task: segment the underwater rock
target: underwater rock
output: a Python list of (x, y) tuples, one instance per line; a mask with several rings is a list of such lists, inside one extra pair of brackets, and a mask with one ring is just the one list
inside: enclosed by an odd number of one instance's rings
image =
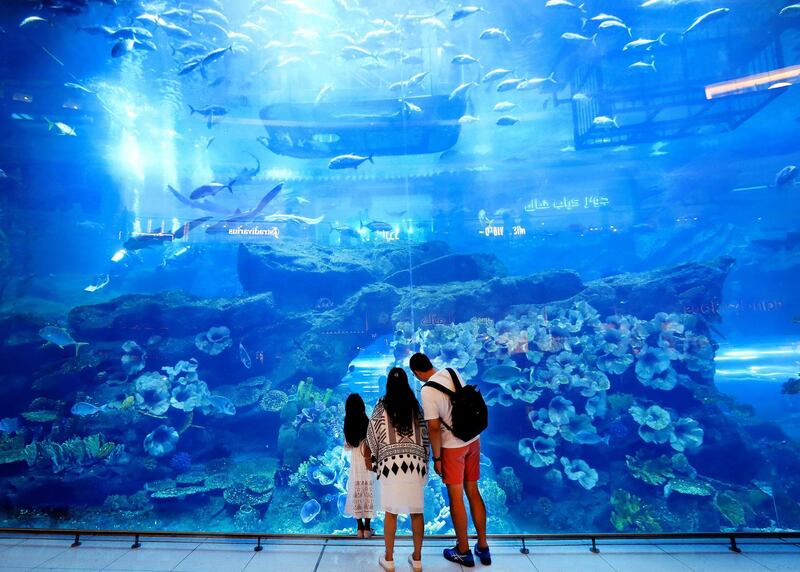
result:
[(238, 252), (238, 268), (240, 281), (246, 292), (272, 292), (278, 304), (305, 307), (312, 307), (321, 298), (329, 298), (337, 303), (378, 278), (370, 269), (365, 258), (356, 251), (327, 248), (315, 244), (288, 242), (277, 245), (252, 245), (240, 244)]
[(229, 324), (234, 335), (259, 327), (277, 317), (274, 301), (269, 293), (228, 299), (220, 298), (214, 299), (192, 296), (180, 291), (170, 291), (151, 295), (125, 295), (104, 303), (74, 308), (69, 314), (70, 329), (81, 339), (104, 341), (113, 340), (146, 339), (155, 334), (171, 338), (186, 336), (194, 337), (198, 331), (207, 330), (220, 324)]
[(448, 322), (465, 322), (476, 317), (505, 315), (514, 305), (541, 304), (572, 298), (583, 290), (584, 286), (579, 276), (573, 271), (561, 270), (535, 274), (528, 276), (516, 276), (496, 278), (486, 281), (477, 281), (420, 286), (410, 290), (404, 290), (402, 300), (393, 314), (394, 322), (410, 321), (412, 306), (417, 316), (422, 316), (423, 322), (427, 317), (435, 322), (442, 320)]
[(587, 302), (599, 311), (601, 315), (612, 315), (618, 313), (629, 313), (645, 319), (662, 312), (695, 313), (707, 319), (713, 319), (715, 315), (703, 311), (714, 299), (718, 300), (722, 299), (722, 289), (726, 278), (735, 261), (729, 257), (721, 257), (705, 263), (694, 262), (647, 272), (620, 274), (587, 283), (585, 289), (575, 298)]
[(506, 276), (507, 271), (504, 265), (498, 258), (491, 254), (455, 254), (450, 254), (425, 262), (410, 269), (403, 269), (385, 278), (385, 282), (397, 287), (406, 287), (411, 285), (412, 277), (414, 286), (483, 280)]
[(408, 269), (409, 264), (417, 266), (449, 254), (449, 247), (443, 242), (435, 241), (418, 244), (385, 244), (379, 249), (348, 249), (324, 247), (315, 244), (288, 242), (272, 245), (240, 245), (238, 253), (239, 279), (246, 292), (273, 292), (278, 303), (313, 308), (320, 299), (328, 299), (338, 303), (368, 284), (381, 281), (394, 274)]

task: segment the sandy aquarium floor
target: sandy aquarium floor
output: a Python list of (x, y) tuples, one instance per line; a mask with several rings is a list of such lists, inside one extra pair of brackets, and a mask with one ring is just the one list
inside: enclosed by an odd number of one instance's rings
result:
[[(72, 538), (60, 537), (0, 536), (0, 570), (11, 572), (42, 570), (53, 571), (210, 572), (234, 572), (279, 571), (283, 572), (380, 571), (377, 561), (383, 547), (380, 538), (367, 541), (268, 541), (261, 552), (254, 552), (252, 541), (211, 539), (205, 538), (171, 540), (143, 538), (141, 549), (131, 549), (131, 540), (86, 537), (80, 547), (70, 548)], [(742, 553), (738, 554), (729, 551), (724, 541), (611, 541), (600, 544), (600, 554), (591, 554), (588, 544), (579, 542), (561, 542), (529, 543), (530, 554), (521, 555), (519, 543), (505, 542), (492, 545), (494, 572), (724, 572), (777, 571), (794, 572), (800, 569), (800, 541), (771, 539), (739, 542)], [(448, 542), (437, 540), (426, 543), (423, 550), (423, 569), (429, 572), (453, 572), (462, 568), (441, 559), (441, 550)], [(406, 560), (411, 549), (409, 540), (399, 540), (395, 555), (397, 570), (411, 570)]]

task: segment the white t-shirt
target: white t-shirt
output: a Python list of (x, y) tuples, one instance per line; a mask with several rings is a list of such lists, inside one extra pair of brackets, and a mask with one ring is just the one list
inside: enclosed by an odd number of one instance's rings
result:
[[(452, 406), (448, 395), (433, 387), (422, 386), (421, 393), (422, 404), (425, 421), (439, 419), (452, 428)], [(477, 440), (479, 435), (469, 441), (465, 442), (455, 436), (442, 424), (441, 429), (441, 448), (456, 448), (465, 446)], [(449, 373), (445, 368), (436, 372), (428, 381), (435, 382), (451, 390), (455, 391), (455, 386)], [(455, 371), (463, 388), (464, 382), (459, 373)]]

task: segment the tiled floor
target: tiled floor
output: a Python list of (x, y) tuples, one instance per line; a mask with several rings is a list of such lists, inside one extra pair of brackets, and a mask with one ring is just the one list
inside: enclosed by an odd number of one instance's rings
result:
[[(137, 572), (278, 572), (379, 571), (377, 561), (383, 546), (381, 540), (361, 541), (333, 541), (322, 544), (316, 541), (272, 541), (265, 543), (263, 551), (255, 553), (251, 541), (232, 541), (202, 538), (174, 540), (144, 538), (140, 549), (131, 549), (131, 540), (85, 537), (81, 546), (71, 549), (71, 538), (53, 537), (0, 536), (0, 572), (42, 571), (56, 572), (71, 571), (98, 572), (102, 570)], [(599, 554), (592, 554), (584, 542), (529, 542), (530, 554), (520, 554), (518, 543), (506, 542), (493, 544), (493, 572), (760, 572), (768, 571), (800, 572), (800, 541), (776, 540), (740, 541), (741, 555), (730, 552), (725, 541), (705, 541), (601, 542)], [(426, 572), (461, 572), (461, 567), (444, 561), (440, 554), (445, 542), (431, 539), (423, 547), (423, 565)], [(411, 550), (410, 541), (399, 540), (394, 554), (398, 571), (411, 570), (406, 559)]]

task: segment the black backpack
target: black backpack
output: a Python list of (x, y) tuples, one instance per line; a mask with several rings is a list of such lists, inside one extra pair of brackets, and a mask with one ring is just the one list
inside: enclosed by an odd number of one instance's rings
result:
[(449, 396), (452, 406), (452, 427), (441, 421), (444, 426), (455, 436), (463, 441), (468, 441), (477, 436), (488, 427), (488, 408), (477, 386), (473, 385), (462, 386), (456, 373), (451, 367), (447, 369), (457, 390), (453, 391), (436, 382), (429, 381), (422, 387), (429, 386)]

